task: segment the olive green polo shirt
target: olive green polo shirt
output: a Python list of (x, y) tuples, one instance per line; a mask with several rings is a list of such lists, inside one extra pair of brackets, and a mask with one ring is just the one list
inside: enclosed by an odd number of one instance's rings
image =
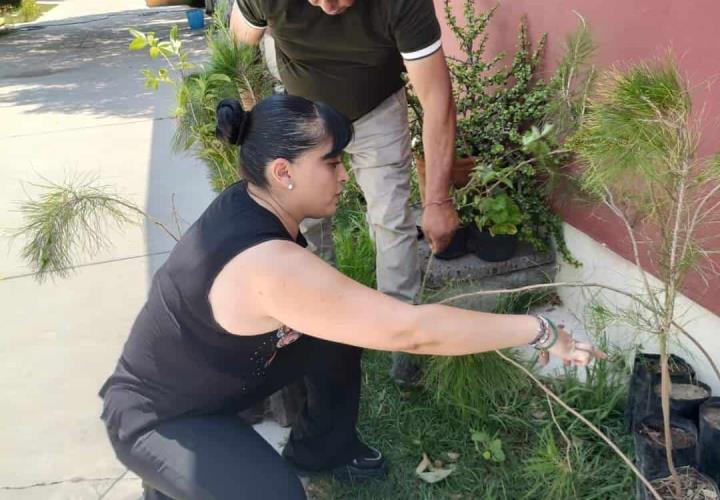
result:
[(428, 56), (440, 49), (440, 29), (432, 0), (358, 0), (342, 14), (332, 16), (313, 6), (306, 0), (236, 0), (245, 22), (252, 27), (259, 29), (270, 27), (274, 38), (279, 72), (284, 85), (289, 93), (328, 103), (355, 120), (367, 113), (403, 86), (401, 74), (404, 70), (404, 60), (417, 60)]

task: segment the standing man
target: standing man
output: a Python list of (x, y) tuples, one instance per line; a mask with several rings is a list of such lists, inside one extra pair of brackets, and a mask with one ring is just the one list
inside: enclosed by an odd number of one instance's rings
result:
[[(426, 165), (426, 197), (422, 219), (423, 231), (434, 253), (446, 247), (458, 225), (457, 213), (449, 197), (450, 171), (454, 154), (456, 115), (449, 74), (441, 44), (441, 35), (432, 0), (237, 0), (232, 9), (229, 26), (240, 42), (258, 44), (268, 28), (272, 31), (275, 53), (266, 54), (267, 59), (275, 58), (280, 78), (288, 93), (331, 104), (353, 120), (356, 135), (345, 151), (350, 155), (353, 171), (366, 200), (368, 220), (377, 250), (376, 272), (378, 290), (409, 303), (417, 301), (421, 281), (415, 222), (409, 209), (411, 157), (407, 102), (401, 73), (406, 70), (424, 111), (423, 137)], [(302, 228), (311, 249), (327, 260), (335, 261), (331, 219), (307, 221)], [(391, 374), (397, 381), (412, 383), (417, 379), (417, 367), (404, 355), (395, 353)]]

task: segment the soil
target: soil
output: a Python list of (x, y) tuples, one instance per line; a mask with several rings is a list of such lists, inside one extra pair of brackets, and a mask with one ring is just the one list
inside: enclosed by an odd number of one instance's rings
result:
[[(677, 427), (671, 427), (671, 433), (672, 437), (673, 449), (683, 449), (693, 445), (695, 442), (693, 435)], [(653, 447), (662, 448), (665, 446), (664, 439), (664, 434), (661, 429), (656, 429), (647, 425), (643, 425), (640, 431), (641, 434), (647, 436)]]
[[(709, 397), (709, 392), (701, 386), (690, 384), (673, 383), (671, 389), (670, 398), (676, 400), (690, 400), (705, 399)], [(661, 385), (657, 384), (655, 387), (655, 393), (659, 398), (661, 395)]]
[(709, 407), (704, 410), (703, 415), (703, 419), (709, 423), (712, 427), (716, 428), (720, 428), (720, 407)]
[(674, 488), (672, 480), (668, 478), (652, 481), (653, 485), (663, 499), (684, 500), (720, 500), (716, 489), (714, 483), (703, 476), (693, 469), (685, 467), (678, 470), (683, 491), (680, 497), (674, 496)]
[[(671, 376), (682, 375), (688, 374), (688, 368), (685, 366), (672, 361), (672, 359), (668, 359), (668, 370)], [(651, 373), (659, 374), (661, 371), (661, 364), (659, 360), (654, 359), (650, 359), (645, 361), (645, 365), (647, 370)]]

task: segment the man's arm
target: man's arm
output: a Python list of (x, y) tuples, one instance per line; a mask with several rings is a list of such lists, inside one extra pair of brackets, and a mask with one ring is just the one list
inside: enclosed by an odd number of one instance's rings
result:
[(418, 60), (405, 61), (410, 81), (420, 101), (423, 111), (423, 143), (426, 167), (425, 206), (422, 221), (423, 230), (434, 252), (442, 251), (449, 243), (458, 225), (457, 213), (452, 202), (447, 202), (449, 195), (451, 168), (454, 157), (456, 122), (456, 110), (452, 94), (450, 77), (443, 50), (439, 49), (429, 56)]
[(252, 25), (244, 18), (235, 0), (232, 0), (232, 10), (229, 25), (231, 31), (239, 42), (252, 45), (255, 45), (259, 43), (265, 31), (265, 27), (261, 27)]

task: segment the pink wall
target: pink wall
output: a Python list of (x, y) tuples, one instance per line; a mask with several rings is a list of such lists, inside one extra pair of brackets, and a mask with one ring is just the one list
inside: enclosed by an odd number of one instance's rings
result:
[[(720, 150), (720, 18), (720, 0), (554, 0), (541, 2), (537, 0), (507, 0), (501, 4), (490, 24), (489, 55), (501, 50), (512, 53), (521, 16), (527, 15), (532, 40), (536, 41), (541, 33), (548, 32), (548, 48), (546, 56), (546, 71), (551, 72), (562, 51), (565, 36), (577, 27), (578, 19), (573, 10), (578, 11), (588, 22), (598, 47), (595, 62), (600, 68), (612, 65), (626, 65), (665, 54), (671, 48), (683, 73), (690, 82), (696, 114), (703, 113), (704, 122), (701, 153), (706, 154)], [(631, 256), (629, 244), (622, 231), (611, 215), (601, 209), (583, 208), (575, 204), (564, 204), (558, 208), (566, 221), (627, 258)], [(707, 285), (697, 276), (691, 276), (684, 292), (694, 300), (720, 315), (720, 277), (713, 277)], [(446, 54), (457, 54), (457, 45), (452, 34), (443, 25), (443, 41)], [(479, 9), (490, 9), (496, 2), (489, 0), (474, 0)], [(456, 15), (461, 19), (463, 0), (451, 0)], [(444, 1), (435, 0), (438, 17), (444, 19)]]

